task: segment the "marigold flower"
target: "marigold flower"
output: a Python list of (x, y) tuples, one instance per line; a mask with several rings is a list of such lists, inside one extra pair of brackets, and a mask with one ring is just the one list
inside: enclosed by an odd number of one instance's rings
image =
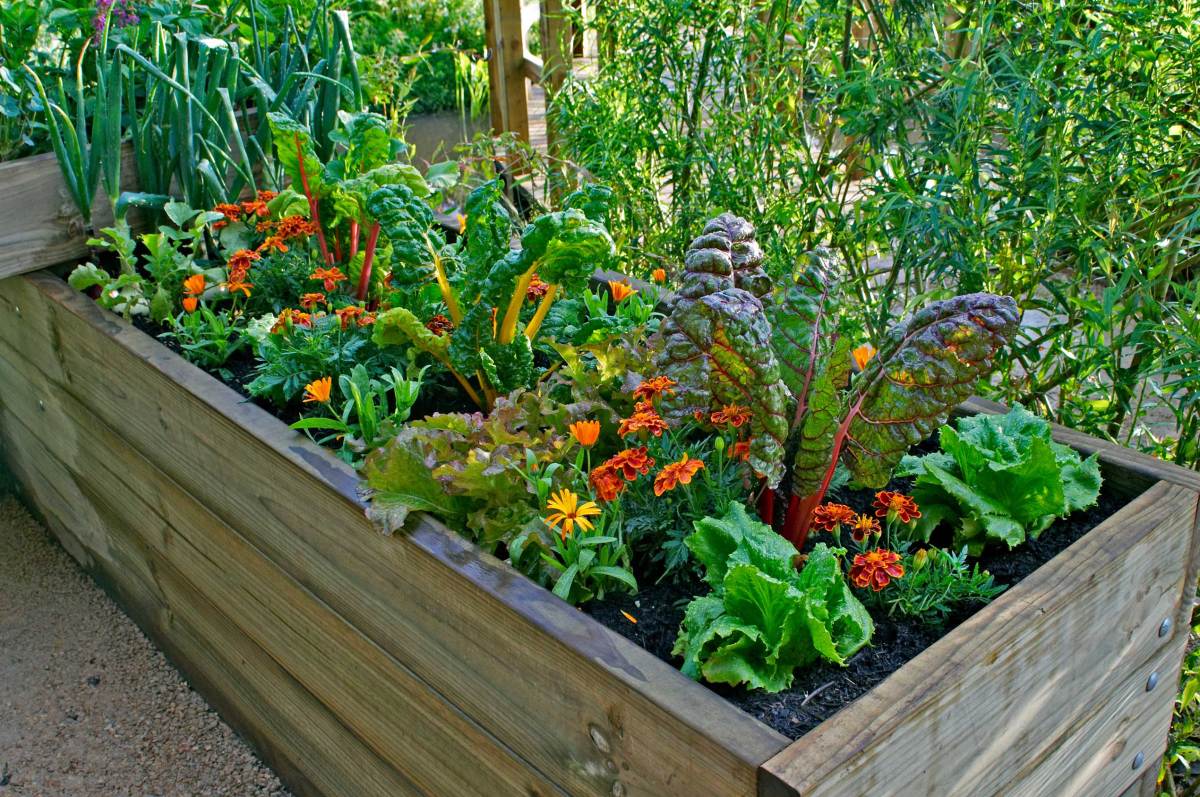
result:
[(183, 288), (186, 293), (191, 296), (198, 296), (204, 292), (206, 285), (206, 279), (204, 274), (194, 274), (183, 280)]
[(724, 405), (723, 409), (712, 413), (710, 417), (711, 423), (715, 425), (729, 424), (735, 428), (739, 428), (750, 421), (752, 416), (749, 408), (734, 404)]
[(669, 377), (663, 376), (656, 376), (641, 382), (633, 392), (634, 399), (638, 401), (653, 402), (658, 396), (673, 394), (676, 381)]
[(333, 291), (338, 283), (349, 279), (338, 267), (331, 268), (318, 268), (310, 275), (310, 279), (323, 281), (325, 292)]
[(442, 314), (436, 314), (425, 325), (427, 329), (439, 337), (450, 331), (454, 328), (453, 324), (449, 318)]
[(272, 333), (276, 333), (287, 329), (293, 326), (303, 326), (307, 327), (311, 326), (311, 317), (309, 313), (303, 312), (289, 308), (285, 308), (280, 313), (270, 331)]
[(573, 532), (576, 524), (583, 530), (591, 530), (594, 526), (588, 518), (592, 516), (597, 516), (601, 514), (601, 510), (595, 502), (591, 501), (579, 502), (579, 496), (570, 490), (564, 489), (557, 493), (552, 494), (546, 508), (552, 512), (545, 518), (548, 524), (559, 531), (563, 540)]
[(228, 262), (228, 268), (231, 280), (238, 272), (243, 276), (248, 272), (254, 261), (261, 260), (261, 255), (257, 252), (252, 250), (242, 249), (234, 253), (230, 258)]
[(878, 535), (882, 532), (878, 520), (868, 515), (858, 515), (850, 525), (851, 535), (854, 540), (858, 542), (862, 542), (872, 535)]
[(242, 212), (241, 208), (237, 204), (219, 203), (214, 207), (213, 211), (221, 214), (226, 218), (214, 222), (212, 226), (214, 230), (219, 230), (225, 227), (231, 222), (240, 220)]
[(629, 434), (641, 431), (646, 431), (659, 438), (668, 427), (666, 423), (653, 408), (646, 405), (639, 405), (633, 415), (621, 421), (618, 430), (619, 437), (624, 437)]
[(327, 376), (318, 379), (305, 385), (305, 395), (303, 401), (306, 403), (326, 403), (330, 400), (332, 385), (332, 378)]
[(317, 304), (325, 302), (326, 298), (325, 294), (317, 292), (311, 292), (300, 295), (299, 301), (300, 305), (307, 310), (311, 310)]
[(621, 302), (638, 292), (627, 281), (608, 280), (608, 285), (613, 298), (616, 303)]
[(251, 295), (251, 289), (254, 285), (240, 280), (231, 280), (222, 284), (222, 288), (232, 295), (232, 294), (240, 292), (248, 299)]
[(278, 195), (277, 193), (269, 190), (259, 190), (256, 194), (258, 201), (268, 203), (276, 198)]
[(730, 455), (733, 460), (744, 462), (748, 461), (750, 453), (750, 440), (743, 440), (735, 442)]
[(922, 516), (918, 506), (912, 498), (898, 492), (888, 491), (877, 492), (873, 505), (876, 509), (875, 516), (880, 517), (898, 518), (904, 523), (908, 523), (912, 520)]
[(286, 240), (313, 235), (317, 233), (317, 224), (309, 221), (303, 217), (298, 215), (294, 215), (282, 218), (279, 222), (277, 228), (277, 234), (281, 237)]
[(646, 474), (655, 463), (654, 459), (648, 456), (648, 450), (646, 446), (623, 450), (615, 454), (604, 463), (603, 467), (611, 468), (615, 472), (621, 475), (628, 481), (635, 481), (639, 474)]
[(616, 499), (626, 486), (626, 482), (617, 471), (606, 463), (593, 468), (589, 476), (589, 483), (598, 497), (605, 502), (610, 502)]
[(277, 235), (271, 235), (266, 238), (262, 244), (255, 250), (260, 253), (269, 253), (272, 249), (284, 254), (288, 251), (288, 247), (281, 236)]
[(378, 315), (373, 312), (367, 312), (359, 316), (357, 320), (357, 325), (360, 327), (365, 327), (374, 324)]
[(260, 233), (269, 233), (273, 231), (277, 223), (270, 219), (266, 219), (257, 223), (255, 230)]
[(888, 585), (892, 579), (898, 579), (904, 576), (905, 570), (900, 561), (900, 554), (884, 549), (876, 549), (863, 554), (855, 555), (849, 574), (852, 584), (860, 589), (868, 587), (878, 592)]
[(577, 441), (584, 447), (591, 447), (597, 442), (601, 428), (599, 421), (593, 420), (581, 420), (570, 424), (569, 429)]
[(819, 506), (813, 511), (812, 524), (815, 528), (828, 532), (833, 532), (840, 525), (850, 526), (855, 520), (857, 516), (853, 509), (846, 505), (834, 503), (827, 503)]
[(182, 299), (182, 306), (187, 313), (194, 313), (198, 306), (198, 298), (193, 296), (189, 296)]
[(704, 461), (697, 459), (691, 459), (685, 452), (680, 461), (666, 465), (655, 478), (653, 488), (656, 496), (660, 496), (665, 492), (672, 490), (679, 484), (688, 485), (696, 473), (705, 467)]
[(347, 329), (354, 320), (366, 312), (363, 307), (356, 305), (349, 305), (338, 309), (333, 312), (339, 319), (342, 329)]
[(258, 198), (241, 203), (241, 210), (248, 216), (268, 217), (270, 213), (266, 202)]
[(666, 271), (662, 268), (655, 268), (652, 272), (651, 276), (653, 281), (656, 283), (662, 284), (666, 282)]
[(876, 348), (870, 344), (866, 343), (859, 346), (852, 350), (851, 355), (853, 360), (859, 371), (864, 370), (868, 362), (877, 352)]
[(526, 291), (526, 300), (533, 301), (542, 297), (548, 292), (550, 285), (539, 278), (537, 274), (534, 274)]

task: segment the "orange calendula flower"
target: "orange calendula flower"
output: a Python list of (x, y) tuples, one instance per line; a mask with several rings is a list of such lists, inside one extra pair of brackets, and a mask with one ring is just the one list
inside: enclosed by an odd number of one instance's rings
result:
[(251, 289), (254, 285), (240, 280), (231, 280), (222, 284), (222, 288), (232, 295), (232, 294), (241, 292), (248, 299), (251, 295)]
[(332, 378), (327, 376), (321, 378), (309, 383), (305, 386), (305, 395), (303, 401), (306, 403), (327, 403), (330, 399), (332, 387)]
[(748, 461), (750, 453), (750, 440), (736, 441), (731, 450), (730, 456), (734, 460), (744, 462)]
[(273, 250), (283, 253), (288, 252), (288, 246), (284, 243), (284, 239), (278, 235), (271, 235), (266, 238), (256, 251), (260, 253), (267, 253)]
[(621, 610), (621, 615), (631, 623), (636, 624), (638, 621), (636, 617), (626, 611)]
[(870, 344), (867, 343), (854, 348), (851, 353), (852, 358), (859, 371), (864, 370), (868, 362), (877, 352), (876, 348)]
[(878, 535), (882, 532), (878, 520), (867, 515), (858, 515), (850, 526), (851, 534), (852, 538), (858, 542), (862, 542), (872, 535)]
[(685, 453), (679, 461), (666, 465), (655, 478), (653, 488), (656, 496), (660, 496), (665, 492), (672, 490), (679, 484), (688, 485), (696, 473), (705, 467), (704, 461), (697, 459), (692, 459)]
[(535, 273), (532, 277), (526, 292), (526, 299), (530, 301), (534, 301), (542, 297), (548, 292), (550, 285), (542, 280)]
[(569, 424), (569, 430), (582, 447), (591, 447), (597, 442), (601, 429), (600, 421), (592, 420), (582, 420)]
[(608, 459), (602, 467), (606, 467), (621, 475), (628, 481), (635, 481), (639, 474), (645, 475), (655, 463), (654, 459), (648, 456), (648, 450), (646, 446), (622, 450)]
[(878, 592), (887, 586), (892, 579), (898, 579), (904, 576), (905, 570), (900, 561), (900, 554), (884, 549), (876, 549), (863, 554), (857, 554), (854, 558), (849, 574), (852, 583), (859, 588), (870, 588)]
[(189, 296), (182, 299), (182, 305), (185, 311), (189, 313), (194, 313), (198, 306), (198, 298), (193, 296)]
[(634, 389), (633, 398), (638, 401), (653, 402), (658, 396), (673, 394), (676, 381), (667, 376), (658, 376), (645, 380)]
[(340, 321), (341, 329), (347, 329), (355, 319), (365, 313), (365, 309), (357, 305), (350, 305), (338, 309), (334, 311)]
[(639, 292), (625, 281), (610, 280), (608, 283), (612, 296), (615, 302), (619, 303)]
[(587, 518), (601, 515), (601, 509), (592, 501), (579, 502), (579, 496), (570, 490), (564, 489), (556, 493), (552, 493), (546, 508), (552, 512), (546, 518), (546, 522), (552, 527), (560, 531), (561, 536), (564, 541), (569, 534), (573, 533), (576, 523), (581, 530), (591, 530), (594, 524)]
[(873, 505), (876, 509), (875, 513), (877, 517), (899, 518), (901, 522), (906, 523), (922, 516), (918, 506), (912, 498), (901, 493), (890, 491), (877, 492)]
[(716, 425), (729, 424), (735, 428), (739, 428), (750, 421), (752, 416), (749, 408), (734, 404), (724, 405), (723, 409), (712, 413), (710, 417), (712, 424)]
[(661, 268), (655, 268), (652, 272), (651, 276), (653, 281), (656, 283), (661, 284), (665, 283), (667, 275), (665, 269)]
[(814, 527), (830, 533), (840, 526), (849, 526), (853, 524), (857, 516), (853, 509), (846, 505), (834, 503), (827, 503), (819, 506), (813, 511), (812, 522)]
[(436, 314), (425, 325), (427, 329), (439, 337), (444, 335), (455, 327), (449, 318), (442, 314)]
[(619, 436), (624, 437), (634, 432), (646, 431), (656, 437), (661, 437), (662, 433), (668, 429), (667, 424), (655, 410), (647, 404), (639, 404), (633, 415), (628, 418), (622, 420), (618, 428)]
[(206, 277), (202, 274), (195, 274), (190, 276), (183, 281), (183, 290), (190, 296), (196, 297), (204, 292), (206, 285)]
[(299, 299), (300, 306), (307, 310), (311, 310), (317, 304), (325, 302), (326, 298), (325, 294), (316, 292), (302, 294)]
[(349, 278), (336, 267), (332, 268), (318, 268), (310, 275), (310, 279), (323, 281), (324, 288), (326, 292), (334, 290), (337, 284)]
[(593, 468), (589, 476), (589, 483), (598, 497), (605, 502), (610, 502), (616, 499), (626, 486), (626, 482), (617, 471), (606, 463)]

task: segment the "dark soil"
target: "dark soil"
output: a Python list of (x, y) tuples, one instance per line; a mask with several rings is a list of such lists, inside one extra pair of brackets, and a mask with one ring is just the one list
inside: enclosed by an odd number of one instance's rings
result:
[[(943, 627), (932, 627), (913, 620), (889, 617), (878, 611), (873, 612), (876, 628), (872, 643), (850, 659), (846, 668), (827, 663), (798, 670), (792, 688), (776, 694), (718, 685), (705, 685), (759, 720), (792, 739), (800, 737), (862, 695), (980, 609), (982, 605), (965, 606)], [(601, 622), (675, 667), (681, 662), (670, 654), (688, 601), (708, 591), (707, 585), (696, 577), (677, 582), (643, 586), (636, 596), (620, 595), (587, 606), (584, 610)], [(1102, 492), (1097, 506), (1059, 521), (1039, 536), (1011, 552), (987, 549), (979, 562), (994, 575), (997, 584), (1012, 586), (1061, 552), (1123, 506), (1127, 501)], [(870, 505), (871, 493), (848, 491), (838, 498), (861, 511)], [(636, 625), (621, 613), (626, 611), (637, 619)], [(903, 488), (908, 485), (901, 483), (892, 487)]]

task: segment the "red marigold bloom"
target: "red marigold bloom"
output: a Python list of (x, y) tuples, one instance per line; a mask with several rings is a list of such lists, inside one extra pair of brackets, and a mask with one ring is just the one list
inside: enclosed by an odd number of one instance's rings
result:
[(857, 516), (854, 510), (843, 504), (827, 503), (819, 506), (813, 511), (812, 522), (814, 527), (827, 532), (831, 532), (839, 526), (844, 525), (848, 526), (852, 524)]
[(857, 554), (854, 558), (849, 574), (852, 583), (859, 588), (870, 588), (878, 592), (888, 585), (892, 579), (898, 579), (904, 576), (905, 570), (900, 561), (900, 554), (884, 549), (876, 549), (863, 554)]
[(317, 304), (325, 302), (326, 298), (325, 294), (317, 292), (311, 292), (300, 295), (299, 304), (306, 310), (311, 310)]
[(267, 219), (257, 223), (256, 227), (256, 231), (260, 233), (271, 233), (275, 228), (276, 224), (273, 220)]
[(256, 195), (258, 200), (262, 202), (269, 202), (275, 199), (278, 195), (277, 193), (269, 190), (259, 190)]
[(241, 208), (247, 216), (267, 217), (271, 214), (267, 206), (267, 202), (258, 198), (254, 199), (241, 203)]
[(225, 218), (221, 220), (214, 222), (212, 226), (214, 230), (219, 230), (227, 226), (230, 222), (237, 221), (241, 218), (242, 210), (237, 204), (221, 203), (215, 206), (213, 211), (222, 214)]
[(427, 329), (439, 337), (450, 331), (454, 328), (453, 324), (449, 318), (442, 314), (436, 314), (425, 325)]
[(666, 423), (653, 408), (646, 408), (643, 404), (639, 406), (631, 417), (622, 420), (618, 429), (619, 436), (624, 437), (629, 434), (641, 431), (646, 431), (659, 438), (668, 427)]
[(879, 535), (882, 531), (878, 520), (867, 515), (858, 515), (850, 526), (852, 538), (858, 542), (862, 542), (872, 535)]
[(602, 467), (610, 468), (622, 475), (628, 481), (635, 481), (639, 474), (646, 474), (655, 463), (654, 459), (648, 456), (648, 450), (646, 446), (623, 450), (615, 454), (606, 461)]
[(660, 396), (673, 394), (676, 381), (669, 377), (663, 376), (658, 376), (645, 380), (634, 389), (633, 396), (636, 401), (650, 403)]
[(375, 323), (377, 316), (377, 314), (373, 312), (367, 312), (359, 316), (357, 320), (358, 327), (364, 327), (369, 326)]
[(877, 492), (873, 505), (876, 509), (875, 513), (876, 517), (897, 517), (904, 523), (908, 523), (912, 520), (922, 516), (918, 506), (912, 498), (898, 492), (888, 491)]
[(240, 273), (243, 277), (248, 272), (254, 262), (261, 259), (261, 254), (252, 250), (242, 249), (234, 253), (230, 258), (228, 262), (228, 267), (231, 278)]
[(298, 215), (294, 215), (285, 217), (279, 221), (277, 228), (277, 234), (286, 240), (302, 237), (306, 237), (315, 234), (317, 230), (317, 225)]
[(289, 308), (285, 308), (280, 313), (270, 331), (271, 333), (275, 333), (286, 330), (294, 326), (298, 326), (311, 327), (311, 314)]
[(735, 428), (739, 428), (750, 421), (752, 416), (749, 408), (734, 404), (724, 405), (722, 409), (712, 413), (710, 417), (711, 422), (715, 425), (721, 425), (727, 423)]
[(735, 443), (731, 451), (731, 458), (738, 461), (747, 462), (750, 454), (750, 440), (742, 440)]
[(666, 465), (655, 478), (654, 485), (654, 492), (656, 496), (661, 496), (664, 492), (673, 490), (677, 484), (688, 485), (696, 473), (705, 467), (704, 461), (697, 459), (692, 459), (685, 453), (679, 461)]
[(365, 312), (363, 307), (356, 305), (350, 305), (338, 309), (334, 311), (340, 321), (342, 329), (348, 328), (353, 321)]
[(610, 502), (616, 499), (621, 492), (626, 488), (626, 483), (616, 471), (605, 463), (592, 469), (589, 478), (589, 482), (597, 497), (606, 502)]
[(536, 272), (532, 277), (526, 292), (526, 296), (527, 300), (532, 301), (542, 297), (548, 292), (550, 285), (539, 278)]
[(323, 281), (325, 292), (333, 291), (338, 283), (349, 279), (338, 267), (331, 268), (318, 268), (310, 275), (310, 279)]
[(266, 253), (275, 250), (281, 253), (287, 253), (288, 247), (281, 236), (277, 235), (271, 235), (266, 238), (256, 251), (260, 253)]

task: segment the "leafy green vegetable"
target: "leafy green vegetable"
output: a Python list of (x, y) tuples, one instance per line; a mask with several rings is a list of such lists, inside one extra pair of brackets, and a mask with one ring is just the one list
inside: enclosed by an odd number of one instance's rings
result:
[(818, 544), (809, 555), (800, 573), (793, 566), (797, 553), (796, 548), (765, 525), (751, 518), (741, 504), (733, 503), (724, 518), (706, 518), (695, 523), (695, 531), (685, 542), (705, 569), (713, 593), (694, 599), (687, 609), (673, 652), (684, 657), (683, 672), (691, 677), (776, 692), (790, 687), (795, 669), (823, 658), (840, 665), (870, 641), (874, 627), (869, 615), (845, 582), (837, 555), (824, 544)]
[(924, 513), (914, 531), (927, 541), (935, 528), (945, 522), (955, 525), (955, 547), (967, 546), (977, 555), (988, 541), (1004, 542), (1010, 548), (1037, 536), (1057, 519), (1096, 503), (1102, 481), (1096, 454), (1083, 461), (1073, 449), (1053, 441), (1049, 424), (1018, 405), (1003, 416), (983, 415), (959, 418), (956, 429), (945, 425), (940, 432), (941, 452), (916, 457), (907, 455), (901, 462), (899, 473), (916, 477), (912, 493)]

